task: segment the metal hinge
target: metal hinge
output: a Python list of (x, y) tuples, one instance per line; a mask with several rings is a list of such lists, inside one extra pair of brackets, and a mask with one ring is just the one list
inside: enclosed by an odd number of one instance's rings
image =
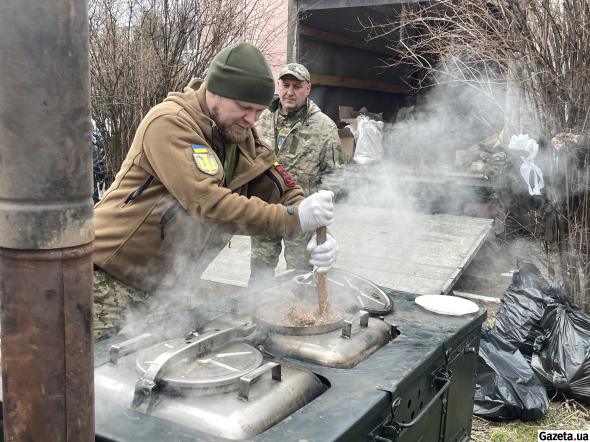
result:
[(438, 367), (431, 373), (430, 380), (430, 384), (429, 388), (432, 390), (435, 386), (436, 380), (440, 378), (445, 379), (452, 379), (452, 372), (450, 369), (451, 362), (451, 357), (453, 349), (451, 345), (451, 340), (449, 337), (443, 344), (443, 352), (445, 360), (444, 364)]
[(439, 367), (431, 373), (430, 380), (430, 387), (431, 391), (434, 387), (435, 389), (436, 381), (442, 379), (446, 379), (450, 380), (452, 377), (452, 372), (449, 368), (448, 369), (446, 364)]

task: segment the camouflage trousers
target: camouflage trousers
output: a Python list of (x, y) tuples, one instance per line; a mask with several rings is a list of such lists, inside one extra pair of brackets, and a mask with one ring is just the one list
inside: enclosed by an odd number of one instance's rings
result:
[(277, 266), (282, 248), (282, 243), (284, 243), (285, 249), (284, 254), (287, 266), (287, 270), (292, 269), (313, 270), (313, 266), (309, 263), (311, 256), (306, 247), (313, 233), (307, 237), (294, 240), (289, 240), (280, 236), (261, 236), (251, 237), (251, 258), (250, 263), (251, 271), (249, 285), (253, 285), (258, 283), (275, 277), (275, 270)]
[(165, 303), (155, 295), (151, 295), (117, 280), (102, 270), (94, 270), (94, 341), (99, 342), (116, 335), (126, 326), (132, 327), (134, 323), (151, 323), (167, 317), (172, 313)]

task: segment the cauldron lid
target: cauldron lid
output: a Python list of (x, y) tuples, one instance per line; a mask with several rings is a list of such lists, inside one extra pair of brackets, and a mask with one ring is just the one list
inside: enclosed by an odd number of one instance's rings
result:
[[(392, 299), (374, 283), (360, 276), (341, 269), (331, 269), (328, 273), (328, 287), (330, 294), (330, 299), (335, 303), (339, 304), (348, 311), (349, 307), (354, 307), (358, 310), (363, 310), (375, 315), (385, 314), (393, 310), (394, 305)], [(316, 275), (312, 272), (305, 274), (296, 276), (293, 280), (301, 289), (301, 293), (305, 296), (305, 292), (317, 296)]]
[[(263, 360), (262, 354), (255, 348), (240, 341), (230, 341), (199, 355), (195, 358), (185, 358), (170, 366), (162, 379), (162, 383), (168, 387), (200, 389), (212, 389), (218, 392), (229, 391), (236, 389), (240, 378), (260, 366)], [(184, 339), (174, 339), (157, 344), (142, 351), (137, 358), (136, 367), (140, 377), (144, 375), (151, 364), (162, 354), (173, 348), (187, 344)]]

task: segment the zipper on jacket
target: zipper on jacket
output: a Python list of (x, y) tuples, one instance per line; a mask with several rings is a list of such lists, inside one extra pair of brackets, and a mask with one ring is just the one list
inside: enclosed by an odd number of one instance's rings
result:
[(278, 180), (270, 171), (271, 170), (267, 170), (263, 173), (266, 175), (272, 180), (274, 181), (279, 191), (280, 196), (281, 198), (283, 197), (283, 193), (282, 188), (279, 181)]
[(217, 147), (214, 143), (214, 133), (217, 133), (218, 138), (221, 140), (225, 150), (225, 145), (223, 140), (221, 137), (217, 127), (214, 125), (212, 125), (211, 145), (213, 151), (219, 156), (219, 152)]
[(213, 136), (214, 134), (217, 135), (217, 136), (221, 142), (224, 150), (224, 160), (225, 158), (225, 143), (223, 139), (220, 134), (219, 130), (218, 129), (216, 125), (212, 126), (212, 148), (218, 155), (218, 150), (213, 141)]
[(212, 148), (217, 155), (219, 156), (219, 154), (218, 150), (213, 141), (213, 137), (214, 133), (218, 137), (222, 144), (223, 148), (223, 163), (222, 165), (224, 173), (223, 182), (224, 186), (222, 187), (227, 187), (226, 180), (227, 182), (227, 177), (225, 165), (225, 161), (227, 153), (226, 150), (226, 146), (225, 142), (221, 136), (219, 131), (216, 125), (212, 125)]
[(182, 208), (180, 203), (177, 199), (164, 213), (159, 221), (161, 234), (162, 241), (165, 237), (164, 232), (165, 226)]
[(139, 196), (140, 196), (142, 192), (146, 189), (153, 180), (155, 176), (150, 176), (146, 182), (128, 196), (124, 203), (124, 205), (126, 205)]

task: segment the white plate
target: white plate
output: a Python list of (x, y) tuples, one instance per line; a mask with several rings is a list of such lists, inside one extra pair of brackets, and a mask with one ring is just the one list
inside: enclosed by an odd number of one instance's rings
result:
[(437, 295), (424, 295), (416, 298), (415, 302), (427, 310), (437, 313), (447, 315), (464, 315), (478, 312), (479, 308), (474, 302), (461, 298), (453, 296)]

